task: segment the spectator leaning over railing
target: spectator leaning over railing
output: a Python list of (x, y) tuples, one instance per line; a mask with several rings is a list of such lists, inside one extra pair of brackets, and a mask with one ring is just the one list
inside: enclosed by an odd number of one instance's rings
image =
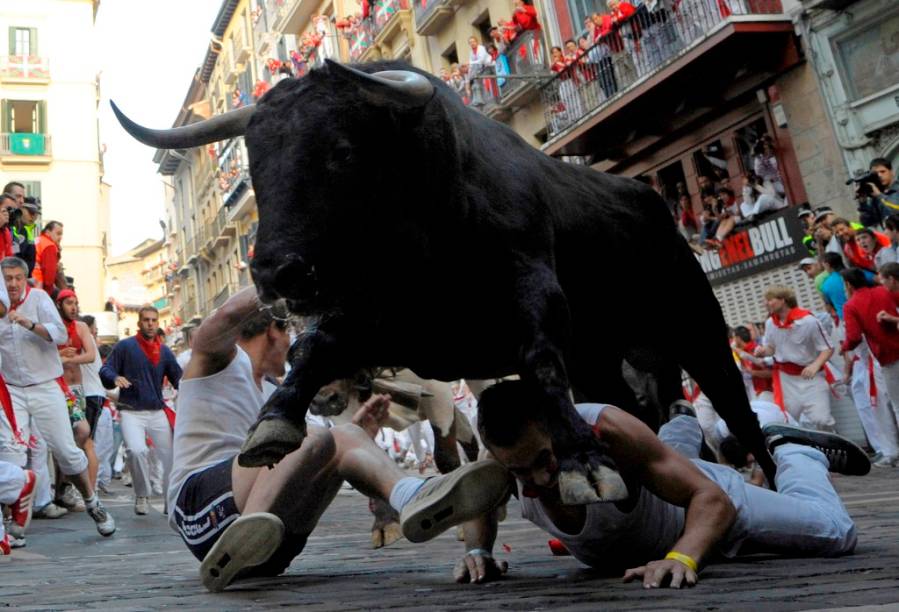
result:
[(35, 265), (32, 276), (35, 281), (36, 286), (47, 292), (54, 299), (57, 292), (68, 288), (60, 263), (61, 255), (61, 242), (63, 234), (63, 224), (56, 221), (51, 221), (43, 228), (36, 245), (36, 254)]
[(536, 8), (531, 4), (526, 3), (525, 0), (514, 0), (514, 10), (512, 16), (512, 21), (516, 27), (516, 32), (519, 34), (525, 31), (540, 31), (542, 28), (538, 21)]
[[(831, 228), (843, 247), (843, 254), (850, 267), (858, 267), (873, 275), (877, 270), (872, 256), (862, 250), (856, 238), (859, 231), (865, 228), (855, 228), (848, 220), (841, 218), (836, 218), (831, 221)], [(890, 240), (881, 233), (872, 231), (873, 238), (883, 247), (890, 246)]]

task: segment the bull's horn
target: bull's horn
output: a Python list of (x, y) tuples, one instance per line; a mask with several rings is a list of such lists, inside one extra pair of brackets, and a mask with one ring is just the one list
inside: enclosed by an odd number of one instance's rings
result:
[(138, 141), (152, 147), (163, 149), (186, 149), (224, 140), (244, 134), (248, 123), (255, 109), (253, 105), (247, 106), (188, 125), (169, 129), (152, 129), (141, 126), (131, 120), (121, 112), (114, 102), (110, 101), (113, 111), (123, 128)]
[(434, 85), (424, 76), (416, 72), (405, 70), (397, 70), (381, 71), (370, 74), (348, 66), (326, 59), (329, 70), (335, 73), (358, 83), (369, 100), (375, 104), (397, 104), (408, 108), (421, 107), (431, 100), (435, 91)]

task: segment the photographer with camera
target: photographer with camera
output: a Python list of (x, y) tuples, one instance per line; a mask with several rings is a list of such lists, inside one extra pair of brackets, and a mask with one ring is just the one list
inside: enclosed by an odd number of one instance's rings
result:
[(891, 215), (899, 212), (899, 184), (893, 171), (891, 162), (884, 158), (875, 158), (869, 165), (869, 173), (847, 180), (847, 185), (853, 183), (857, 184), (856, 195), (860, 217), (865, 226), (880, 225), (882, 221)]
[(16, 211), (14, 199), (10, 194), (0, 194), (0, 257), (5, 257), (14, 256), (12, 236), (10, 229), (10, 219), (12, 211)]

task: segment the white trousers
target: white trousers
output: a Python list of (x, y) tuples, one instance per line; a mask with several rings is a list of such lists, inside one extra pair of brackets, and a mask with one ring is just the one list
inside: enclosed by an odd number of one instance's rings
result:
[(780, 378), (783, 391), (784, 406), (788, 413), (800, 423), (804, 423), (813, 428), (824, 431), (833, 431), (836, 423), (831, 413), (830, 398), (830, 389), (823, 373), (819, 373), (811, 379), (806, 379), (800, 376), (793, 376), (780, 371)]
[(112, 417), (109, 409), (103, 408), (98, 419), (97, 428), (95, 434), (95, 451), (98, 458), (99, 466), (97, 479), (100, 484), (108, 485), (112, 477), (112, 466), (114, 459), (114, 431)]
[(145, 440), (149, 437), (163, 466), (163, 497), (167, 494), (168, 482), (172, 466), (172, 433), (171, 428), (163, 410), (142, 411), (132, 410), (120, 410), (121, 426), (128, 461), (133, 481), (134, 493), (136, 497), (148, 497), (152, 494), (151, 481), (150, 450)]
[(51, 489), (52, 480), (49, 468), (50, 457), (46, 443), (40, 433), (33, 419), (31, 423), (31, 435), (32, 445), (28, 453), (28, 467), (36, 474), (36, 483), (34, 507), (40, 509), (53, 501), (53, 493)]
[[(27, 387), (8, 386), (16, 419), (24, 440), (28, 440), (30, 433), (30, 424), (32, 419), (64, 475), (76, 475), (86, 471), (88, 463), (84, 453), (75, 443), (65, 398), (55, 379), (47, 382)], [(26, 463), (27, 447), (17, 442), (11, 427), (6, 419), (0, 419), (0, 458), (23, 467)]]
[[(899, 457), (899, 431), (893, 411), (890, 405), (888, 390), (884, 381), (881, 367), (877, 362), (866, 355), (863, 359), (856, 362), (853, 369), (853, 373), (850, 390), (864, 429), (872, 448), (886, 457)], [(870, 384), (871, 376), (867, 359), (873, 360), (874, 380), (877, 393), (877, 405), (872, 405), (870, 393)]]
[[(26, 481), (24, 470), (19, 466), (6, 461), (0, 461), (0, 503), (9, 505), (17, 501)], [(3, 521), (0, 521), (0, 539), (3, 539), (5, 532), (3, 525)]]

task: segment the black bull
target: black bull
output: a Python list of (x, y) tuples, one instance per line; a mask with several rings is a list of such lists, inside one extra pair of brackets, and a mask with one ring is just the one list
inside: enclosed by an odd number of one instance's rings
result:
[(731, 429), (756, 456), (773, 484), (774, 467), (731, 354), (720, 306), (686, 242), (680, 237), (663, 200), (642, 183), (557, 161), (535, 150), (509, 128), (465, 107), (457, 94), (437, 79), (397, 62), (366, 64), (355, 70), (331, 62), (304, 78), (285, 80), (265, 95), (256, 106), (175, 130), (147, 130), (118, 115), (128, 131), (155, 147), (184, 148), (245, 134), (260, 219), (251, 270), (262, 299), (286, 298), (293, 311), (318, 317), (312, 330), (303, 336), (290, 374), (263, 409), (242, 450), (241, 465), (270, 465), (299, 446), (305, 434), (304, 413), (321, 386), (370, 366), (403, 366), (428, 379), (489, 379), (517, 373), (544, 389), (549, 429), (561, 461), (560, 485), (567, 502), (616, 497), (621, 492), (603, 491), (601, 446), (572, 406), (569, 387), (586, 399), (632, 407), (633, 395), (621, 377), (621, 359), (637, 352), (682, 366), (697, 381)]

